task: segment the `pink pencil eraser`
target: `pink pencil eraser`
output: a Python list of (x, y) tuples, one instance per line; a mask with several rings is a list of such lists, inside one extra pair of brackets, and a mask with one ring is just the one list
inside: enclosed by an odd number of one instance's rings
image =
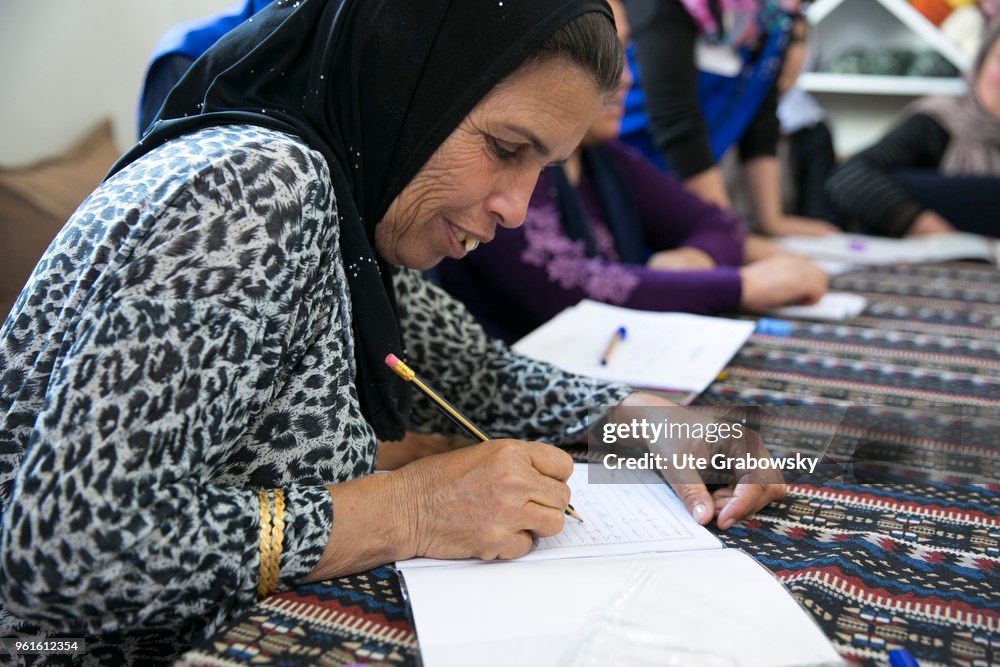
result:
[(385, 362), (389, 367), (394, 368), (401, 362), (394, 354), (390, 353), (385, 357)]

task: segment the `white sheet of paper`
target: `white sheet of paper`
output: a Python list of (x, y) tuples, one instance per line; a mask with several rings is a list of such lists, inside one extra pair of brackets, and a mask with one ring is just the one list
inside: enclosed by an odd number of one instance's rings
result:
[(982, 236), (965, 233), (954, 233), (915, 238), (894, 239), (854, 234), (836, 234), (825, 236), (791, 236), (780, 239), (781, 244), (794, 251), (814, 259), (873, 265), (901, 263), (925, 263), (964, 259), (995, 261), (995, 250), (992, 242)]
[[(584, 519), (583, 524), (567, 516), (563, 531), (557, 535), (537, 540), (531, 551), (519, 560), (526, 561), (589, 557), (628, 554), (721, 548), (719, 540), (694, 520), (669, 486), (652, 471), (622, 471), (616, 474), (616, 479), (633, 483), (589, 483), (588, 464), (577, 463), (569, 482), (573, 505)], [(458, 564), (487, 566), (485, 561), (475, 560), (452, 561), (424, 558), (398, 562), (396, 568), (404, 571), (416, 568), (451, 566)]]
[(732, 78), (738, 76), (744, 65), (743, 60), (732, 46), (715, 44), (711, 44), (700, 38), (695, 45), (695, 62), (698, 70), (718, 75)]
[(865, 297), (851, 293), (835, 292), (827, 292), (819, 302), (813, 305), (788, 306), (774, 309), (768, 312), (769, 315), (782, 318), (830, 321), (839, 321), (855, 317), (862, 313), (869, 303)]
[[(533, 562), (515, 561), (495, 563), (484, 567), (430, 568), (405, 571), (404, 576), (425, 667), (446, 667), (473, 664), (483, 667), (518, 665), (563, 666), (580, 664), (585, 657), (578, 652), (592, 650), (587, 641), (596, 632), (613, 633), (617, 626), (608, 623), (607, 611), (617, 608), (639, 569), (657, 573), (638, 598), (626, 597), (625, 615), (645, 625), (655, 638), (654, 657), (643, 665), (668, 665), (672, 651), (686, 650), (687, 665), (709, 664), (698, 655), (727, 656), (731, 665), (741, 667), (842, 664), (836, 652), (810, 617), (766, 570), (737, 549), (721, 549), (670, 554)], [(628, 664), (618, 657), (586, 664)], [(624, 637), (616, 643), (620, 649), (634, 637)]]
[(815, 259), (814, 263), (826, 273), (830, 277), (836, 276), (851, 271), (858, 269), (858, 265), (840, 261), (824, 260)]
[[(563, 312), (515, 344), (512, 348), (521, 354), (546, 361), (568, 371), (643, 388), (704, 391), (753, 332), (755, 323), (687, 314), (640, 311), (585, 300)], [(627, 337), (617, 345), (607, 366), (601, 366), (600, 361), (612, 337), (621, 325), (627, 329)]]

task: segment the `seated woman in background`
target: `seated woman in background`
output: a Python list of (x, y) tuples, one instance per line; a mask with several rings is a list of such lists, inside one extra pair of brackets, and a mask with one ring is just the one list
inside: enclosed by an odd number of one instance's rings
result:
[[(461, 260), (445, 260), (436, 271), (443, 287), (465, 303), (489, 333), (511, 343), (584, 298), (637, 309), (711, 314), (738, 310), (759, 311), (786, 304), (816, 301), (826, 292), (827, 276), (813, 264), (797, 256), (782, 252), (742, 268), (744, 235), (740, 221), (734, 215), (698, 198), (631, 148), (615, 140), (619, 132), (630, 76), (626, 67), (617, 96), (592, 123), (581, 145), (562, 166), (549, 167), (541, 176), (530, 201), (525, 223), (520, 228), (501, 231), (491, 243)], [(620, 37), (627, 42), (627, 24), (619, 2), (612, 0)]]
[(970, 72), (968, 91), (961, 97), (928, 98), (915, 103), (904, 120), (877, 143), (849, 160), (830, 180), (827, 186), (832, 204), (844, 214), (856, 218), (867, 232), (893, 236), (918, 235), (966, 231), (995, 236), (1000, 235), (1000, 19), (996, 19), (984, 33), (983, 42)]
[[(461, 305), (422, 279), (418, 272), (492, 237), (496, 226), (518, 226), (543, 166), (570, 155), (619, 78), (623, 60), (607, 5), (600, 0), (535, 0), (524, 4), (489, 0), (298, 0), (277, 2), (229, 33), (199, 59), (169, 95), (151, 129), (73, 215), (42, 258), (0, 330), (0, 626), (3, 636), (87, 636), (87, 662), (98, 664), (169, 662), (188, 646), (272, 592), (415, 556), (513, 558), (529, 551), (533, 538), (560, 532), (573, 462), (567, 454), (542, 442), (578, 442), (595, 406), (667, 406), (668, 402), (524, 358), (486, 337)], [(426, 432), (448, 428), (448, 420), (382, 362), (389, 352), (403, 358), (484, 428), (505, 438), (420, 460), (385, 475), (373, 475), (377, 439), (399, 440), (407, 428)], [(696, 476), (674, 486), (701, 524), (716, 518), (723, 529), (785, 492), (779, 477), (750, 475), (712, 496)], [(523, 399), (509, 388), (536, 387)]]

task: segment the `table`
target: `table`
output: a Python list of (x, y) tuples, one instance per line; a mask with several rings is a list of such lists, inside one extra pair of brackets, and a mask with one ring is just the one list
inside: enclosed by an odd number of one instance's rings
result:
[[(720, 536), (729, 546), (745, 550), (773, 572), (812, 615), (844, 657), (867, 664), (884, 664), (887, 650), (903, 645), (924, 665), (1000, 666), (1000, 478), (991, 467), (950, 478), (948, 484), (833, 482), (821, 485), (792, 483), (788, 496)], [(731, 404), (785, 405), (804, 409), (792, 428), (804, 435), (821, 428), (823, 410), (808, 411), (809, 406), (873, 401), (917, 413), (951, 406), (987, 420), (1000, 414), (1000, 272), (987, 265), (952, 263), (943, 265), (875, 267), (844, 274), (833, 279), (831, 288), (863, 294), (870, 302), (863, 315), (846, 324), (794, 323), (790, 336), (754, 335), (714, 384), (694, 403), (709, 408)], [(384, 566), (359, 575), (296, 588), (267, 599), (185, 655), (184, 665), (280, 664), (284, 665), (417, 664), (418, 644), (394, 570)], [(949, 458), (961, 459), (962, 452), (932, 438)]]

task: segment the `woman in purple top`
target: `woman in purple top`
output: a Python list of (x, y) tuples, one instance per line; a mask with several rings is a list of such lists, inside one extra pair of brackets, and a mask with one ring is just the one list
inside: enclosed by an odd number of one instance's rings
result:
[[(562, 165), (544, 170), (532, 195), (524, 224), (516, 229), (502, 229), (493, 241), (460, 260), (444, 260), (436, 270), (443, 286), (467, 305), (489, 334), (510, 342), (518, 339), (566, 308), (585, 298), (636, 309), (708, 314), (738, 310), (760, 311), (786, 304), (818, 301), (826, 289), (826, 275), (802, 257), (781, 253), (742, 267), (745, 234), (741, 222), (730, 213), (697, 198), (672, 177), (663, 174), (637, 152), (614, 139), (618, 136), (630, 75), (626, 68), (617, 98), (591, 125), (581, 147)], [(611, 2), (622, 39), (627, 42), (627, 24), (617, 2)]]

